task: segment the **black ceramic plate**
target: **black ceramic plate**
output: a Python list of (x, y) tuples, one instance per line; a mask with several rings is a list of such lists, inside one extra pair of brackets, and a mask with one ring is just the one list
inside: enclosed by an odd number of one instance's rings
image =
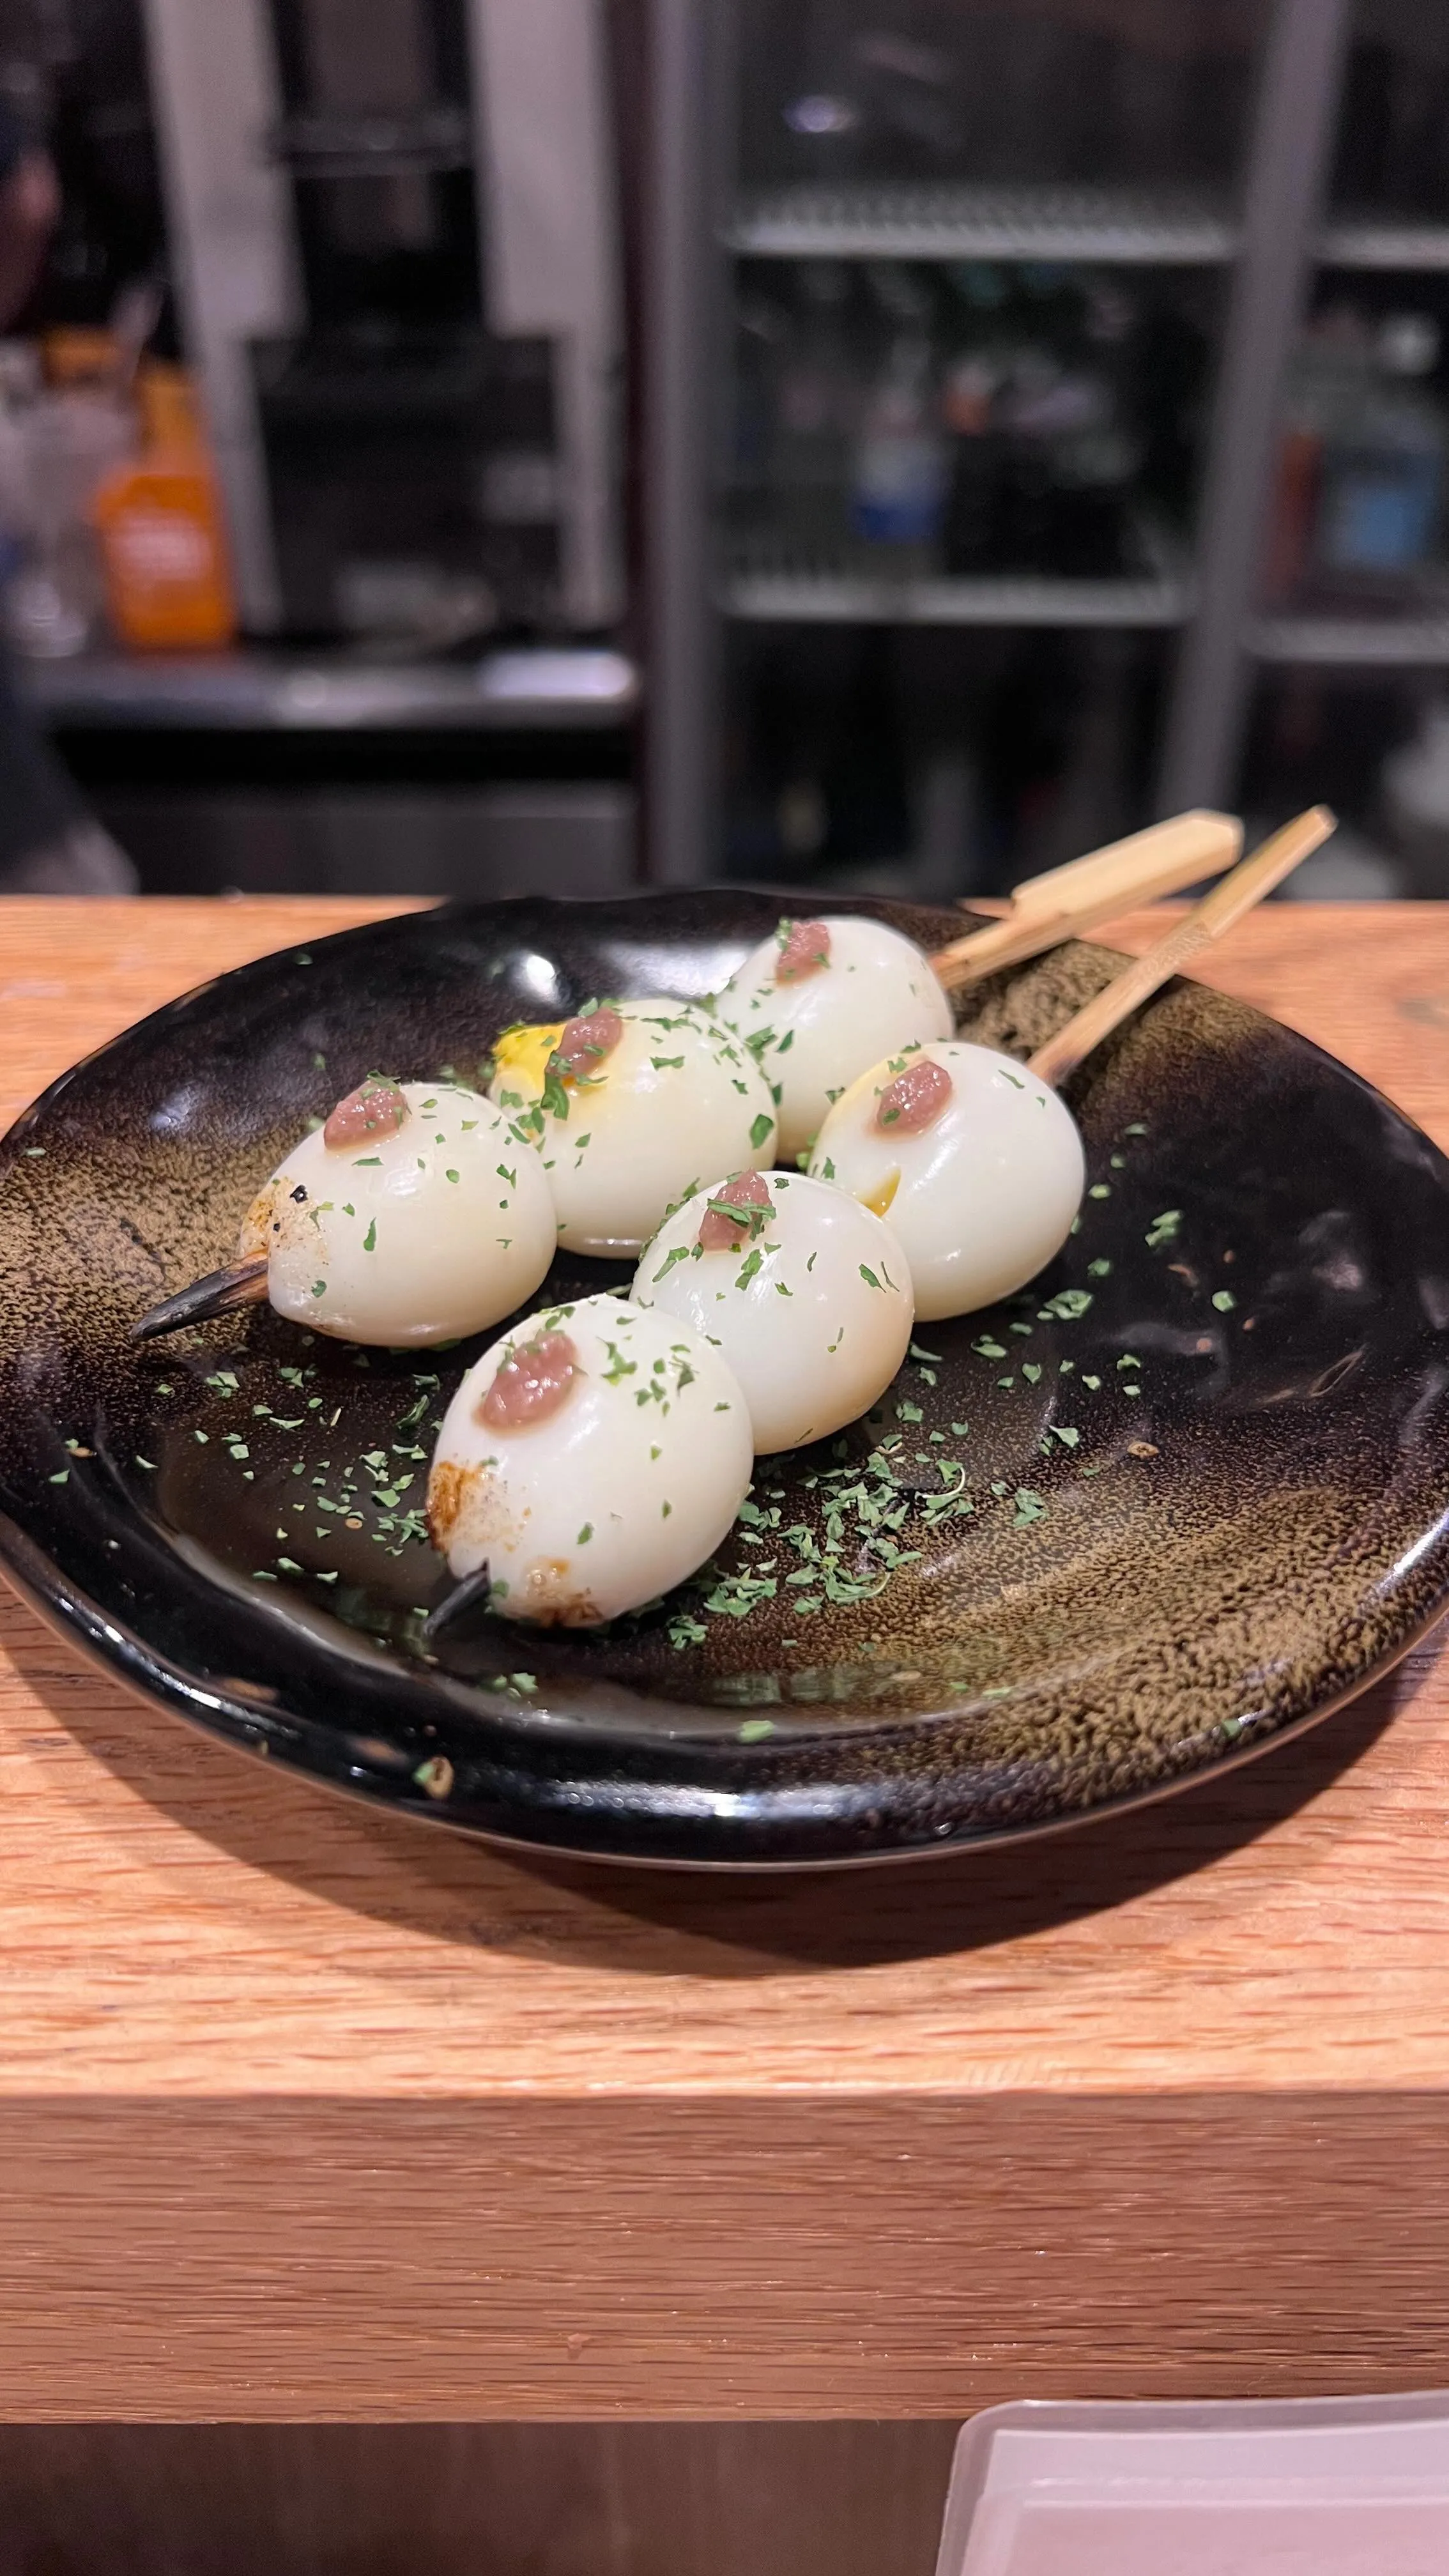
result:
[[(0, 1145), (0, 1551), (21, 1588), (129, 1681), (214, 1733), (377, 1799), (484, 1833), (609, 1857), (783, 1865), (916, 1852), (1057, 1825), (1225, 1764), (1357, 1690), (1443, 1607), (1449, 1575), (1449, 1165), (1383, 1098), (1302, 1040), (1198, 985), (1175, 985), (1083, 1071), (1074, 1092), (1092, 1179), (1078, 1234), (1031, 1292), (1002, 1309), (924, 1330), (878, 1416), (833, 1443), (761, 1466), (753, 1506), (703, 1586), (604, 1634), (540, 1632), (483, 1619), (429, 1659), (421, 1619), (448, 1588), (420, 1523), (433, 1426), (475, 1344), (420, 1361), (310, 1339), (263, 1309), (139, 1350), (126, 1337), (138, 1310), (228, 1256), (252, 1188), (299, 1129), (372, 1068), (470, 1075), (505, 1022), (563, 1015), (593, 991), (706, 993), (777, 916), (778, 903), (741, 892), (592, 904), (529, 902), (410, 915), (258, 962), (161, 1011), (62, 1079)], [(1107, 976), (1105, 952), (1075, 946), (968, 996), (965, 1029), (1026, 1052)], [(960, 922), (909, 908), (860, 905), (933, 944)], [(559, 1265), (548, 1298), (621, 1281), (611, 1265)]]

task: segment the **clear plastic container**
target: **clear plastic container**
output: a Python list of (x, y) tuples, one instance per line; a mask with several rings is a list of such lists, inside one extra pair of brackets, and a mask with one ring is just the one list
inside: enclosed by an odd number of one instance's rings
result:
[(19, 435), (23, 512), (20, 565), (8, 586), (5, 623), (18, 650), (37, 658), (62, 658), (82, 651), (93, 640), (102, 619), (103, 588), (99, 550), (89, 514), (93, 496), (103, 479), (134, 452), (138, 438), (132, 406), (101, 392), (66, 390), (43, 395), (13, 415)]
[(936, 2576), (1442, 2576), (1449, 2563), (1449, 2394), (1397, 2398), (1145, 2405), (1025, 2403), (991, 2409), (965, 2426), (957, 2446)]

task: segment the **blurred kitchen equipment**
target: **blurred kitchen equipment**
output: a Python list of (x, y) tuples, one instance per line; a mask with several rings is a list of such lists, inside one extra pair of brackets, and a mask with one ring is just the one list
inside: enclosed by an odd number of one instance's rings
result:
[(199, 368), (228, 512), (244, 621), (251, 629), (453, 641), (505, 624), (585, 631), (609, 624), (621, 608), (615, 426), (621, 330), (612, 160), (603, 65), (602, 0), (144, 0), (153, 87), (185, 339)]
[(1391, 840), (1408, 871), (1410, 892), (1419, 897), (1438, 899), (1449, 896), (1449, 699), (1439, 695), (1423, 707), (1416, 735), (1384, 761), (1381, 786), (1384, 814)]
[(1392, 608), (1413, 602), (1439, 554), (1449, 424), (1431, 382), (1441, 347), (1437, 323), (1421, 311), (1391, 314), (1376, 322), (1350, 302), (1339, 302), (1315, 318), (1302, 332), (1290, 366), (1267, 546), (1265, 597), (1273, 603), (1298, 598), (1331, 606)]

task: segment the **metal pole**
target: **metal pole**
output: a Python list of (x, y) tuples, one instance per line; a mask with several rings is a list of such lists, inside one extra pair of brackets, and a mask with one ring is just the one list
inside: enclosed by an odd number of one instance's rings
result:
[(291, 193), (283, 174), (266, 160), (261, 141), (280, 115), (280, 90), (269, 16), (261, 0), (143, 0), (143, 15), (171, 250), (188, 360), (201, 372), (211, 436), (223, 489), (244, 624), (257, 633), (277, 629), (283, 613), (263, 444), (247, 343), (300, 328), (303, 309)]
[(561, 590), (568, 624), (584, 630), (611, 625), (623, 611), (616, 500), (616, 388), (622, 342), (617, 211), (607, 109), (602, 14), (597, 0), (468, 0), (468, 28), (478, 152), (480, 258), (489, 326), (496, 334), (549, 337), (554, 343), (555, 414), (563, 474)]
[(648, 182), (643, 265), (643, 525), (645, 652), (644, 838), (647, 875), (654, 884), (700, 883), (711, 874), (714, 860), (714, 625), (710, 594), (709, 459), (714, 378), (710, 319), (715, 295), (706, 13), (698, 0), (649, 0)]
[(1242, 248), (1227, 323), (1201, 504), (1197, 609), (1181, 647), (1160, 782), (1159, 809), (1166, 814), (1197, 804), (1221, 805), (1232, 800), (1250, 681), (1242, 640), (1256, 588), (1288, 355), (1301, 307), (1336, 112), (1351, 0), (1278, 0), (1270, 26), (1250, 156)]

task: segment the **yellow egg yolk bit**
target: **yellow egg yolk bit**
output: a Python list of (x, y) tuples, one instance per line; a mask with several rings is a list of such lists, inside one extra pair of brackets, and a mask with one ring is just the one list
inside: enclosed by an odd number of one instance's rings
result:
[(495, 1074), (514, 1078), (538, 1092), (542, 1092), (548, 1060), (561, 1039), (566, 1022), (546, 1024), (521, 1024), (503, 1031), (494, 1045)]

